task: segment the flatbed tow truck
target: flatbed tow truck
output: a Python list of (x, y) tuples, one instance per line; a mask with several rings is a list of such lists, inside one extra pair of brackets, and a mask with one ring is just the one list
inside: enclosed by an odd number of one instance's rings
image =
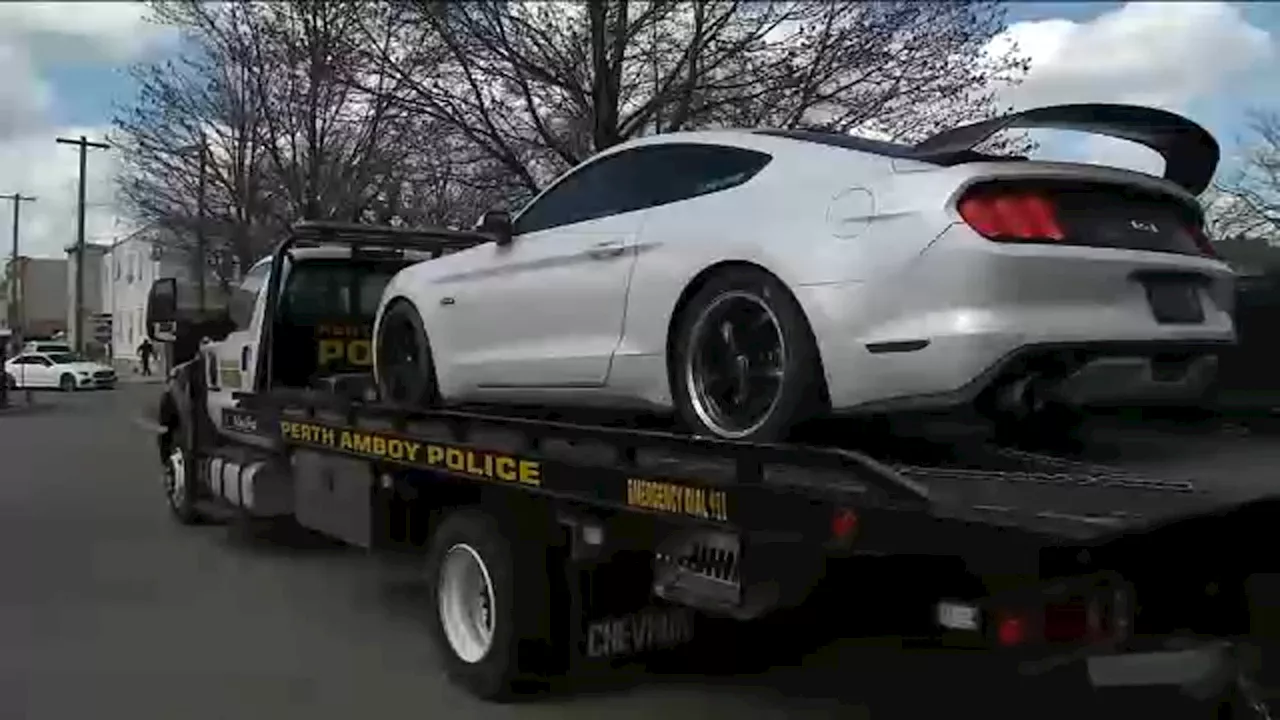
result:
[(418, 563), (433, 590), (432, 627), (451, 677), (481, 699), (510, 699), (527, 684), (687, 644), (705, 622), (749, 622), (804, 603), (814, 586), (839, 573), (855, 578), (861, 600), (873, 594), (893, 609), (876, 623), (923, 646), (963, 649), (1013, 674), (1071, 676), (1084, 688), (1159, 686), (1178, 689), (1245, 716), (1269, 717), (1257, 688), (1258, 652), (1275, 632), (1276, 561), (1266, 541), (1280, 516), (1280, 500), (1223, 496), (1186, 481), (1155, 479), (1111, 467), (979, 441), (907, 441), (870, 452), (825, 445), (759, 445), (701, 438), (621, 424), (573, 422), (548, 412), (403, 408), (379, 402), (371, 375), (370, 330), (380, 290), (397, 268), (491, 240), (478, 232), (305, 222), (247, 275), (223, 322), (186, 314), (174, 280), (157, 280), (148, 299), (147, 328), (154, 340), (172, 342), (191, 358), (173, 368), (158, 406), (155, 426), (170, 510), (182, 524), (229, 516), (256, 522), (288, 521), (343, 542)]

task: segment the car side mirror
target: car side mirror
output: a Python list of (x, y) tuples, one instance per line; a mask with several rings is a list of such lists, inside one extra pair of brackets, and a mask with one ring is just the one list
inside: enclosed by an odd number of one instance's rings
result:
[(146, 324), (147, 336), (154, 341), (165, 340), (174, 327), (178, 317), (178, 291), (176, 278), (160, 278), (153, 282), (148, 295), (146, 310)]
[(475, 226), (475, 231), (492, 237), (499, 246), (506, 246), (512, 243), (513, 237), (513, 227), (510, 213), (502, 210), (489, 210), (482, 214)]

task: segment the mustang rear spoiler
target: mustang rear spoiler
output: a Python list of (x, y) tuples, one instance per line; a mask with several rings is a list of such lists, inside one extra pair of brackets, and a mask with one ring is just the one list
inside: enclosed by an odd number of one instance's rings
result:
[(914, 150), (923, 161), (930, 156), (945, 156), (968, 151), (1000, 131), (1013, 128), (1040, 128), (1078, 131), (1124, 139), (1143, 145), (1159, 153), (1165, 161), (1164, 177), (1196, 195), (1208, 188), (1219, 161), (1220, 152), (1218, 143), (1206, 129), (1186, 118), (1167, 111), (1138, 106), (1111, 104), (1074, 104), (1044, 107), (1011, 114), (941, 132), (915, 145)]

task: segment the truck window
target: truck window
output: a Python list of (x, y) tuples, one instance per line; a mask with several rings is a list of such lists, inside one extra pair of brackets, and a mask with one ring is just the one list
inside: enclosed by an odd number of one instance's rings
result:
[(331, 264), (326, 262), (297, 265), (290, 277), (282, 303), (281, 316), (285, 321), (298, 325), (353, 319), (371, 322), (376, 311), (383, 291), (399, 268), (364, 264)]
[(268, 262), (253, 267), (244, 277), (239, 287), (233, 291), (229, 306), (231, 318), (237, 330), (248, 330), (252, 322), (253, 312), (257, 297), (268, 278), (272, 264)]
[(314, 259), (293, 265), (281, 294), (273, 355), (273, 379), (277, 384), (292, 387), (305, 387), (326, 376), (343, 373), (363, 373), (371, 370), (372, 356), (371, 338), (373, 321), (384, 289), (396, 272), (409, 263), (402, 261), (358, 261), (331, 259)]

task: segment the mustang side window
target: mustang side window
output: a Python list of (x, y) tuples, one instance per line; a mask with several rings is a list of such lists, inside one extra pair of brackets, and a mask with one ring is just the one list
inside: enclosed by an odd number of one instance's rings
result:
[(515, 234), (519, 235), (642, 209), (645, 204), (642, 195), (636, 192), (634, 165), (643, 148), (625, 151), (599, 160), (565, 178), (536, 201), (515, 220)]
[(702, 144), (677, 144), (656, 147), (651, 168), (651, 178), (647, 184), (652, 190), (651, 205), (657, 206), (730, 189), (746, 183), (762, 170), (772, 159), (768, 154), (746, 149)]

